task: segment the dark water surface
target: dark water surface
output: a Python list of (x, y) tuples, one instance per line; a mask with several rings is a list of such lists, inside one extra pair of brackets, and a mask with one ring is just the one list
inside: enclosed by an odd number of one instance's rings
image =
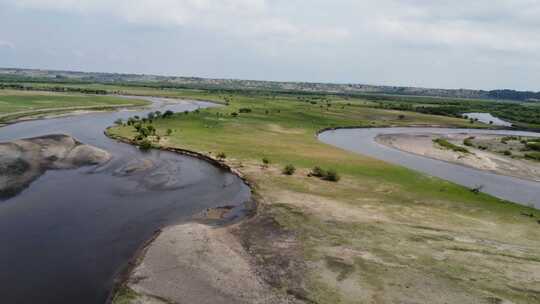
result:
[[(115, 276), (127, 266), (127, 262), (141, 245), (163, 226), (185, 220), (206, 208), (227, 205), (237, 205), (250, 199), (250, 190), (239, 178), (198, 159), (161, 151), (142, 152), (130, 145), (119, 143), (106, 137), (102, 132), (117, 119), (159, 110), (163, 112), (169, 109), (175, 111), (193, 110), (199, 107), (208, 107), (212, 104), (201, 102), (172, 103), (170, 99), (146, 98), (153, 102), (152, 107), (144, 110), (97, 113), (52, 119), (24, 122), (0, 128), (0, 142), (57, 133), (70, 134), (82, 142), (105, 149), (113, 155), (113, 160), (100, 167), (88, 167), (75, 170), (49, 171), (16, 197), (0, 202), (0, 303), (12, 304), (39, 303), (104, 303), (113, 285)], [(129, 170), (130, 166), (141, 163), (152, 164), (151, 169), (140, 171)]]
[(438, 160), (425, 157), (405, 152), (385, 146), (376, 142), (374, 137), (384, 134), (410, 134), (427, 133), (442, 134), (465, 133), (477, 133), (540, 137), (539, 133), (518, 131), (498, 130), (453, 129), (437, 128), (360, 128), (358, 129), (343, 129), (324, 132), (318, 136), (321, 141), (341, 148), (350, 151), (373, 157), (381, 160), (396, 164), (459, 184), (468, 187), (484, 186), (482, 191), (497, 197), (525, 205), (534, 206), (540, 209), (540, 183), (512, 177), (500, 175)]

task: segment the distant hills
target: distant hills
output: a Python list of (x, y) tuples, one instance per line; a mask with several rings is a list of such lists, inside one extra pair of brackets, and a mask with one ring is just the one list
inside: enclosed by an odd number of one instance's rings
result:
[(518, 91), (505, 89), (488, 91), (482, 90), (460, 89), (441, 89), (410, 87), (367, 85), (361, 84), (344, 84), (297, 82), (284, 82), (226, 79), (216, 79), (192, 77), (181, 77), (134, 74), (102, 73), (95, 73), (71, 71), (63, 71), (32, 69), (0, 68), (0, 82), (47, 82), (70, 83), (95, 83), (129, 85), (141, 85), (168, 88), (192, 88), (242, 90), (248, 89), (296, 92), (327, 93), (350, 95), (371, 94), (381, 94), (459, 98), (488, 99), (525, 101), (536, 102), (540, 101), (540, 92)]

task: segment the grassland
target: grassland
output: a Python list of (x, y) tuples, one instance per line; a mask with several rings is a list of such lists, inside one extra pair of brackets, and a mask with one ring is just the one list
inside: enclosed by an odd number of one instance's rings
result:
[(127, 99), (111, 96), (100, 96), (84, 95), (64, 94), (44, 92), (5, 90), (0, 90), (0, 123), (4, 123), (16, 120), (25, 117), (29, 117), (41, 114), (47, 114), (60, 113), (75, 110), (100, 110), (119, 107), (147, 105), (146, 101), (134, 99)]
[[(178, 113), (171, 118), (154, 120), (153, 124), (161, 138), (154, 144), (188, 149), (215, 156), (224, 152), (226, 163), (238, 170), (251, 182), (260, 206), (258, 218), (269, 218), (281, 229), (288, 232), (286, 240), (279, 241), (272, 238), (273, 232), (264, 230), (257, 236), (259, 243), (255, 247), (248, 239), (244, 243), (263, 273), (271, 268), (268, 282), (281, 292), (297, 295), (299, 299), (311, 303), (507, 303), (532, 303), (540, 301), (540, 227), (537, 222), (540, 215), (538, 211), (499, 200), (484, 194), (475, 194), (463, 187), (364, 156), (351, 153), (319, 142), (315, 136), (320, 129), (342, 126), (389, 126), (434, 125), (454, 127), (471, 127), (470, 123), (462, 119), (374, 108), (369, 101), (336, 97), (313, 100), (301, 96), (279, 95), (224, 95), (195, 91), (170, 90), (163, 95), (228, 102), (228, 106), (209, 109), (190, 114)], [(336, 170), (342, 178), (338, 183), (308, 177), (308, 173), (315, 166)], [(120, 126), (109, 130), (110, 134), (130, 139), (136, 135), (133, 126)], [(254, 220), (241, 227), (246, 231), (257, 231), (261, 221)], [(282, 167), (292, 163), (297, 169), (293, 176), (282, 175)], [(275, 259), (292, 247), (299, 249), (285, 259)], [(240, 113), (240, 109), (250, 108), (250, 113)], [(270, 165), (263, 165), (262, 158), (270, 160)]]

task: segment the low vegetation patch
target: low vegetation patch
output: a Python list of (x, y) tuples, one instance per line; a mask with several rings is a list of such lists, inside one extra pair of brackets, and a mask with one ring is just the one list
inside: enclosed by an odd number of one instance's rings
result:
[(282, 171), (284, 173), (282, 174), (289, 175), (293, 175), (296, 171), (296, 169), (294, 165), (290, 164), (289, 164), (285, 166)]
[(471, 152), (467, 149), (463, 147), (459, 146), (456, 145), (443, 138), (436, 138), (438, 139), (434, 139), (433, 142), (446, 149), (448, 149), (456, 152), (465, 153), (469, 153)]
[(530, 141), (532, 142), (527, 142), (526, 147), (531, 150), (538, 151), (540, 151), (540, 142), (534, 142)]
[(323, 180), (336, 182), (340, 180), (340, 177), (336, 170), (332, 169), (328, 170), (325, 170), (318, 166), (315, 166), (311, 171), (309, 175), (310, 176), (321, 178)]
[(466, 146), (470, 147), (474, 147), (473, 140), (476, 138), (474, 137), (469, 137), (465, 139), (464, 138), (463, 144)]
[(529, 152), (531, 153), (526, 153), (525, 156), (528, 160), (529, 159), (537, 161), (540, 161), (540, 152)]

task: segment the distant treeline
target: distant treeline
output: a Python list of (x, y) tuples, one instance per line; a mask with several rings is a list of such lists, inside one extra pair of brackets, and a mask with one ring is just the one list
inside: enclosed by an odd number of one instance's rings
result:
[(508, 100), (527, 101), (540, 101), (540, 92), (529, 92), (510, 90), (494, 90), (488, 92), (488, 96), (491, 98), (496, 99)]
[(540, 127), (540, 106), (526, 103), (508, 102), (494, 102), (478, 100), (449, 100), (432, 98), (431, 100), (424, 98), (387, 97), (386, 99), (377, 99), (378, 107), (386, 109), (390, 109), (416, 112), (426, 114), (456, 117), (463, 117), (464, 113), (480, 112), (485, 113), (490, 113), (495, 116), (513, 123), (521, 127), (532, 128), (536, 129)]
[[(285, 94), (326, 94), (356, 97), (363, 97), (363, 95), (391, 95), (450, 98), (487, 99), (525, 101), (540, 101), (540, 92), (529, 92), (510, 90), (494, 90), (490, 91), (478, 90), (466, 90), (438, 89), (403, 87), (358, 85), (354, 84), (300, 83), (295, 83), (264, 81), (213, 79), (208, 79), (192, 77), (177, 77), (151, 76), (127, 74), (89, 73), (79, 72), (45, 71), (35, 71), (36, 75), (32, 75), (32, 70), (12, 69), (11, 72), (16, 74), (0, 74), (0, 82), (37, 83), (48, 83), (77, 85), (96, 84), (123, 86), (134, 86), (161, 89), (199, 89), (213, 91), (221, 91), (239, 94), (249, 94), (252, 90), (258, 93), (267, 92)], [(7, 69), (0, 69), (1, 72)]]
[(109, 93), (106, 90), (85, 88), (71, 87), (58, 86), (50, 87), (38, 87), (30, 85), (13, 83), (0, 83), (0, 89), (13, 89), (18, 90), (39, 91), (62, 92), (90, 94), (104, 95)]

